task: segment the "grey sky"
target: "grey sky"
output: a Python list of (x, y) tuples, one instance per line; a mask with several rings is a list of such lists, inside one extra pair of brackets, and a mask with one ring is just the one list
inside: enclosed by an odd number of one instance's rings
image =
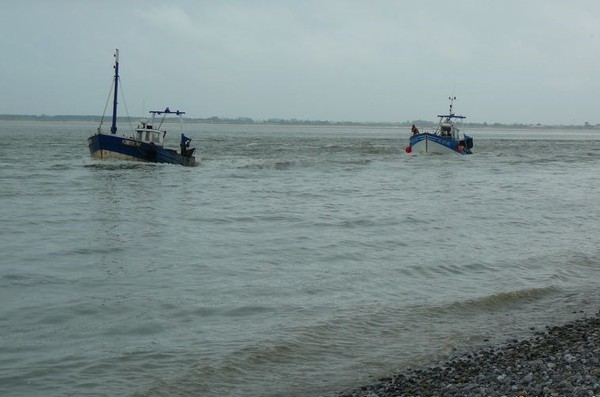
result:
[(256, 119), (279, 118), (348, 121), (402, 121), (416, 119), (434, 120), (437, 113), (446, 112), (450, 94), (458, 97), (454, 110), (473, 122), (567, 124), (600, 123), (600, 0), (564, 0), (348, 1), (311, 0), (295, 1), (200, 1), (196, 0), (144, 1), (64, 1), (0, 0), (0, 50), (3, 56), (0, 68), (0, 114), (102, 114), (111, 83), (114, 48), (120, 48), (121, 74), (128, 113), (136, 117), (153, 108), (171, 107), (187, 111), (189, 117), (250, 117)]

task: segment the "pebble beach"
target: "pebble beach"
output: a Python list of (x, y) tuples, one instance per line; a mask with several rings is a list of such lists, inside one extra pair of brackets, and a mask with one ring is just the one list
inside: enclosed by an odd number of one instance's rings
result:
[(600, 396), (600, 311), (595, 316), (582, 318), (560, 326), (548, 326), (543, 332), (535, 332), (533, 336), (527, 339), (510, 341), (500, 346), (485, 348), (477, 351), (462, 353), (438, 365), (421, 368), (411, 368), (382, 379), (370, 385), (342, 393), (340, 397), (366, 397), (467, 396), (471, 397), (484, 396), (504, 396), (585, 397)]

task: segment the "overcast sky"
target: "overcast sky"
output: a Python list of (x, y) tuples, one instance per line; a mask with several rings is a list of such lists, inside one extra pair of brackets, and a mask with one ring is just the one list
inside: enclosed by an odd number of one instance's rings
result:
[(457, 96), (454, 112), (466, 115), (470, 122), (567, 124), (600, 123), (600, 0), (457, 0), (453, 1), (405, 0), (341, 0), (203, 1), (199, 0), (133, 1), (0, 0), (0, 114), (97, 115), (103, 112), (111, 84), (114, 48), (120, 48), (120, 72), (127, 109), (132, 118), (150, 110), (167, 106), (186, 111), (189, 117), (250, 117), (257, 120), (272, 118), (348, 121), (378, 121), (435, 120), (437, 114), (447, 111), (449, 96)]

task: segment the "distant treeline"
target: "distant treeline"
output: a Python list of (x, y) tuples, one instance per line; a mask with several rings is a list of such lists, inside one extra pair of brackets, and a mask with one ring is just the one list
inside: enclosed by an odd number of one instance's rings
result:
[[(431, 121), (419, 120), (411, 120), (399, 122), (363, 122), (341, 121), (313, 120), (271, 118), (266, 120), (255, 120), (248, 117), (226, 118), (213, 116), (208, 118), (183, 118), (184, 123), (225, 124), (234, 124), (249, 125), (253, 124), (282, 125), (327, 126), (364, 126), (387, 127), (410, 127), (413, 123), (421, 128), (433, 128), (438, 124)], [(100, 122), (102, 116), (86, 115), (22, 115), (0, 114), (0, 120), (11, 121), (49, 121), (72, 122)], [(517, 129), (532, 128), (557, 128), (580, 129), (600, 129), (600, 124), (591, 124), (587, 122), (581, 125), (545, 125), (540, 123), (532, 124), (515, 123), (511, 124), (495, 123), (470, 123), (466, 122), (462, 125), (472, 128), (513, 128)], [(119, 117), (118, 122), (126, 122), (131, 121), (136, 122), (138, 118)], [(105, 117), (105, 122), (109, 122), (111, 117)]]

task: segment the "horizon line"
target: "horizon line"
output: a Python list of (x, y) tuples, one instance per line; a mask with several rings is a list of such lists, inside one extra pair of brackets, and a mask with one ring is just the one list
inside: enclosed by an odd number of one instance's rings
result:
[[(265, 119), (256, 119), (244, 116), (231, 117), (212, 116), (208, 117), (181, 117), (185, 121), (201, 121), (210, 124), (278, 124), (301, 125), (323, 125), (390, 126), (396, 125), (401, 126), (414, 124), (425, 125), (437, 125), (438, 123), (433, 121), (420, 119), (400, 121), (372, 121), (328, 120), (287, 118), (272, 117)], [(49, 115), (43, 114), (0, 114), (0, 120), (43, 120), (60, 119), (58, 121), (65, 121), (66, 119), (92, 121), (98, 121), (108, 117), (100, 115), (70, 115), (66, 114), (56, 115)], [(600, 128), (600, 123), (593, 124), (586, 121), (580, 124), (544, 124), (537, 122), (526, 123), (522, 122), (503, 123), (501, 122), (466, 122), (460, 123), (465, 125), (489, 127), (557, 127)], [(118, 120), (131, 120), (132, 117), (126, 116), (118, 116)]]

